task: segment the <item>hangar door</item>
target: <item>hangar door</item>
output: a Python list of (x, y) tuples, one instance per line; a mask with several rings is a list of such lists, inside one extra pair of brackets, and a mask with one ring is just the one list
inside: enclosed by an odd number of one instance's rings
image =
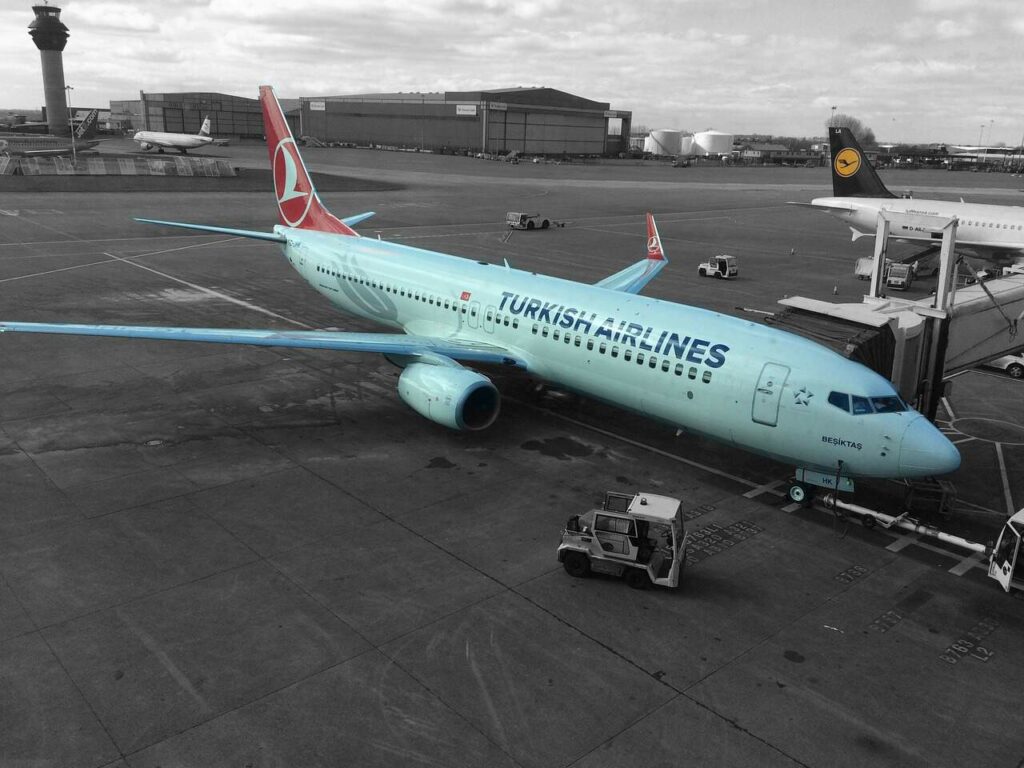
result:
[(752, 418), (755, 422), (769, 426), (776, 426), (782, 389), (790, 371), (788, 367), (773, 363), (766, 363), (763, 368), (754, 393), (752, 409)]

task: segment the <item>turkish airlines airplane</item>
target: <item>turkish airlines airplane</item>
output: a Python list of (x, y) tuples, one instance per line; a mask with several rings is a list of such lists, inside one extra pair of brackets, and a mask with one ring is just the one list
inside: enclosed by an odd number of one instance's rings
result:
[[(796, 203), (822, 209), (850, 225), (854, 240), (876, 233), (879, 210), (948, 218), (957, 217), (956, 247), (995, 262), (1018, 262), (1024, 258), (1024, 208), (1020, 207), (910, 198), (898, 198), (886, 188), (866, 158), (851, 131), (845, 127), (829, 127), (833, 197), (815, 198), (810, 204)], [(931, 231), (917, 224), (894, 221), (891, 225), (891, 237), (904, 241), (939, 247), (942, 239), (942, 231)]]
[(742, 319), (637, 294), (668, 264), (654, 218), (648, 213), (646, 257), (592, 285), (359, 236), (352, 227), (373, 213), (336, 219), (320, 201), (271, 87), (261, 86), (260, 95), (281, 223), (268, 232), (145, 219), (141, 221), (278, 243), (291, 266), (320, 294), (342, 311), (374, 321), (391, 330), (381, 333), (120, 326), (0, 322), (0, 332), (54, 333), (323, 349), (378, 353), (401, 366), (397, 395), (421, 416), (455, 430), (483, 430), (499, 415), (500, 395), (492, 381), (466, 363), (516, 367), (561, 387), (798, 467), (790, 498), (804, 502), (813, 485), (852, 490), (854, 477), (900, 478), (938, 475), (954, 471), (961, 464), (958, 450), (925, 418), (903, 402), (890, 382), (867, 368), (807, 339)]
[(182, 154), (187, 154), (187, 150), (207, 146), (215, 141), (210, 135), (210, 119), (206, 116), (198, 134), (192, 134), (146, 131), (139, 131), (133, 137), (133, 141), (139, 143), (141, 149), (145, 151), (156, 147), (159, 153), (163, 153), (165, 149), (176, 149)]

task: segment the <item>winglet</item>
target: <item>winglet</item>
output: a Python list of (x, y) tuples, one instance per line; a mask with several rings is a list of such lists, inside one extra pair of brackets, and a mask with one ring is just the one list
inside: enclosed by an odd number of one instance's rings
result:
[(654, 261), (667, 261), (663, 249), (655, 220), (652, 213), (648, 212), (646, 214), (648, 240), (647, 241), (647, 258)]
[(662, 246), (661, 241), (653, 215), (649, 211), (646, 215), (647, 227), (647, 253), (645, 258), (598, 282), (594, 285), (612, 290), (635, 294), (639, 293), (668, 263)]
[(327, 211), (318, 196), (272, 87), (263, 84), (259, 89), (268, 149), (281, 224), (290, 227), (353, 236), (359, 236), (353, 229)]

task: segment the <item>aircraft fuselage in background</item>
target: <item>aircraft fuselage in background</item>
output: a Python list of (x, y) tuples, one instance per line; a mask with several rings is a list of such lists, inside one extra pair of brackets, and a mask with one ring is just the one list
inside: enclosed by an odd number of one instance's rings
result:
[[(957, 247), (994, 261), (1016, 261), (1024, 258), (1024, 207), (896, 197), (883, 184), (848, 128), (829, 128), (832, 164), (833, 196), (813, 199), (809, 205), (827, 211), (851, 227), (854, 240), (876, 233), (879, 211), (886, 211), (958, 219), (956, 238)], [(891, 223), (891, 237), (910, 242), (932, 245), (941, 244), (942, 234), (914, 224), (896, 221)]]

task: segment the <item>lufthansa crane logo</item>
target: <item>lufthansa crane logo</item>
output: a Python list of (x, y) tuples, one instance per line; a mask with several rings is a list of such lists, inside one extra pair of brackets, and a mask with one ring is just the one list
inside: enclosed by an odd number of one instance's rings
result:
[(860, 153), (856, 150), (851, 148), (844, 148), (836, 155), (833, 163), (835, 172), (842, 177), (850, 177), (857, 173), (861, 165), (862, 161)]
[(311, 185), (301, 164), (293, 137), (286, 137), (279, 142), (275, 150), (273, 168), (275, 191), (282, 219), (288, 226), (297, 227), (302, 223), (310, 207), (313, 198)]

